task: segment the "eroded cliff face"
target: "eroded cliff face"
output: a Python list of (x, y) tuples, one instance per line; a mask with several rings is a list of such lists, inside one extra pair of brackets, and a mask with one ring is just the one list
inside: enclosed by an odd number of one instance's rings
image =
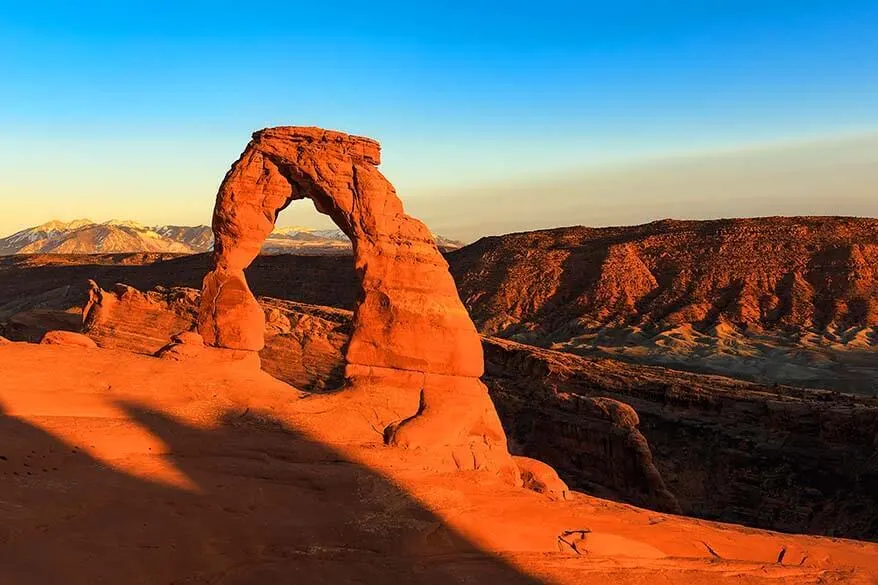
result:
[(866, 218), (821, 217), (773, 217), (703, 221), (661, 221), (638, 226), (603, 228), (569, 227), (484, 238), (448, 256), (464, 301), (481, 333), (577, 354), (730, 376), (761, 383), (821, 388), (872, 395), (878, 371), (878, 220)]
[[(554, 467), (572, 488), (658, 510), (782, 530), (872, 539), (878, 539), (878, 400), (827, 392), (768, 387), (724, 378), (580, 357), (495, 338), (482, 338), (487, 372), (484, 378), (508, 436), (512, 452), (539, 459)], [(271, 374), (299, 388), (320, 391), (336, 390), (343, 383), (344, 347), (350, 331), (352, 312), (260, 297), (266, 320), (262, 367)], [(144, 293), (153, 303), (142, 319), (110, 302), (112, 319), (94, 319), (104, 325), (87, 331), (102, 347), (142, 345), (141, 353), (150, 353), (176, 332), (167, 327), (144, 335), (150, 324), (171, 324), (165, 312), (180, 313), (173, 299), (187, 299), (189, 315), (198, 307), (197, 291), (175, 289)], [(109, 295), (133, 299), (131, 290), (124, 287)], [(145, 310), (137, 299), (137, 311)]]
[(528, 334), (543, 341), (565, 340), (591, 328), (634, 326), (675, 327), (686, 323), (707, 328), (722, 323), (758, 329), (793, 328), (801, 331), (878, 326), (878, 220), (865, 218), (821, 217), (769, 217), (763, 218), (693, 221), (664, 220), (638, 226), (602, 228), (570, 227), (488, 237), (449, 255), (462, 297), (482, 333), (496, 335)]
[[(595, 360), (494, 338), (485, 338), (487, 381), (506, 424), (510, 440), (530, 455), (552, 464), (573, 487), (588, 489), (602, 480), (592, 474), (601, 469), (600, 449), (612, 452), (615, 433), (598, 435), (590, 418), (570, 415), (570, 405), (596, 396), (625, 403), (639, 415), (638, 429), (650, 446), (651, 461), (662, 483), (639, 480), (637, 491), (617, 489), (614, 495), (642, 505), (655, 506), (663, 484), (675, 498), (684, 514), (778, 530), (823, 534), (873, 540), (878, 537), (878, 398), (802, 389), (780, 386), (770, 387), (721, 377), (686, 373), (659, 367), (639, 366), (606, 359)], [(516, 409), (512, 418), (504, 411), (509, 403)]]
[(498, 338), (483, 338), (486, 355), (486, 380), (514, 450), (553, 465), (573, 488), (612, 499), (631, 502), (660, 511), (682, 513), (682, 508), (674, 495), (667, 487), (653, 457), (649, 442), (639, 428), (640, 418), (634, 408), (619, 399), (603, 395), (601, 387), (593, 387), (590, 392), (565, 391), (563, 378), (552, 366), (536, 357), (528, 346), (508, 343)]

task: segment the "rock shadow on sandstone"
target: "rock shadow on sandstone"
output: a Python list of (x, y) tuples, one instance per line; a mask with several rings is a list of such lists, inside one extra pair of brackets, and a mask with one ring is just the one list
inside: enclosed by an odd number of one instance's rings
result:
[(136, 403), (118, 403), (130, 419), (168, 445), (161, 457), (192, 482), (190, 490), (136, 478), (89, 456), (84, 446), (64, 443), (42, 429), (16, 417), (0, 413), (0, 551), (0, 582), (12, 585), (59, 583), (216, 583), (241, 585), (261, 583), (499, 583), (535, 585), (539, 582), (465, 540), (443, 521), (381, 475), (349, 460), (330, 447), (315, 442), (270, 417), (250, 412), (228, 412), (216, 428), (198, 428)]

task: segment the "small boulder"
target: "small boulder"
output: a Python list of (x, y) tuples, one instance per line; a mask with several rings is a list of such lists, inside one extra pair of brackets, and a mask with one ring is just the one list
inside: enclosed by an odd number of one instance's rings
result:
[(194, 331), (184, 331), (170, 337), (173, 343), (203, 347), (204, 343), (203, 337), (198, 333)]
[(513, 456), (513, 459), (519, 470), (523, 486), (527, 489), (544, 494), (555, 500), (567, 500), (569, 492), (569, 488), (560, 478), (552, 467), (538, 460), (520, 456)]
[(68, 331), (54, 330), (46, 333), (43, 337), (40, 343), (48, 345), (58, 345), (73, 346), (87, 348), (98, 348), (97, 344), (90, 338), (84, 334)]
[(202, 353), (205, 347), (203, 337), (195, 331), (184, 331), (171, 336), (171, 342), (159, 350), (155, 355), (160, 358), (173, 360), (177, 361), (198, 356)]

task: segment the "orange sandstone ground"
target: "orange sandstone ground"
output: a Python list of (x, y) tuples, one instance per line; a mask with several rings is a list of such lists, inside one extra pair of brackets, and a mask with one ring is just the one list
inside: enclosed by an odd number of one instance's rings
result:
[[(372, 398), (348, 392), (331, 395), (307, 395), (262, 373), (247, 361), (215, 360), (210, 349), (196, 360), (177, 362), (113, 350), (56, 345), (0, 344), (0, 446), (1, 583), (438, 583), (691, 583), (878, 583), (878, 545), (833, 539), (784, 535), (651, 512), (574, 493), (566, 501), (511, 486), (492, 473), (445, 471), (417, 452), (386, 446), (379, 432), (369, 431), (369, 417), (357, 415)], [(409, 401), (408, 394), (378, 389), (379, 394)], [(408, 408), (388, 401), (386, 408)]]

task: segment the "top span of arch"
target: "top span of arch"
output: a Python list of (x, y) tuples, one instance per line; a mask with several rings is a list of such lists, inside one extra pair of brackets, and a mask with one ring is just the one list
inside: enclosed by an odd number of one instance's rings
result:
[(381, 151), (380, 144), (371, 138), (347, 134), (342, 132), (322, 129), (317, 127), (297, 126), (280, 126), (257, 131), (252, 134), (252, 145), (270, 154), (275, 150), (272, 146), (272, 142), (297, 143), (304, 145), (314, 145), (326, 149), (335, 150), (337, 154), (346, 155), (361, 159), (374, 165), (381, 165)]

